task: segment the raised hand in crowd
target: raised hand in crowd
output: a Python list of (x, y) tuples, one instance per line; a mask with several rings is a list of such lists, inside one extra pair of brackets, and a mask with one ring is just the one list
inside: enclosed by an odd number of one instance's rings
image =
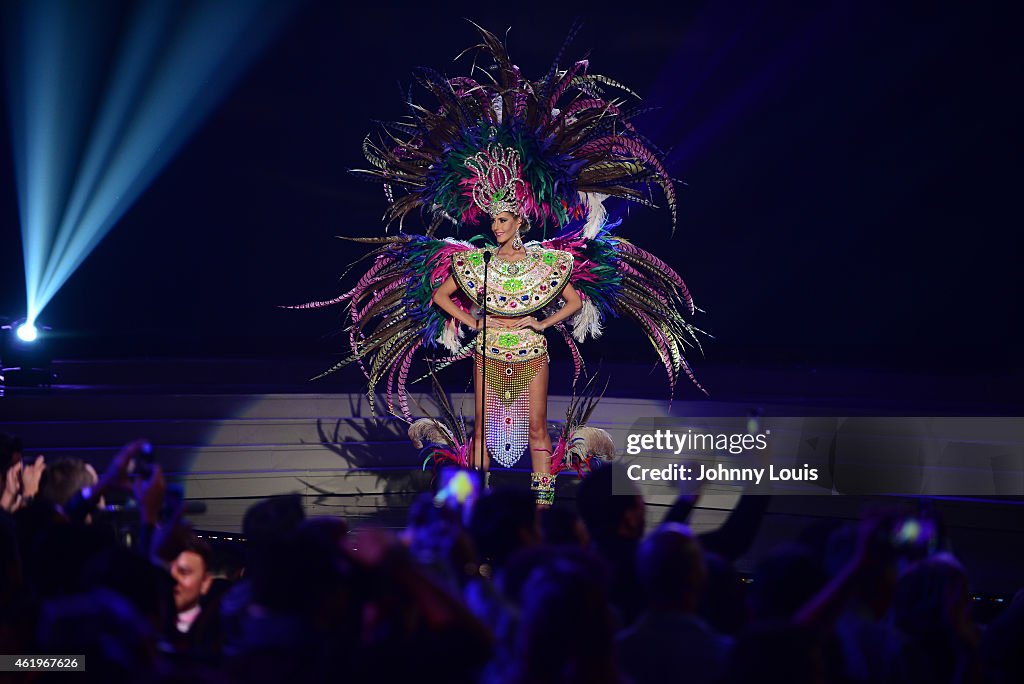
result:
[(44, 455), (38, 455), (32, 463), (25, 465), (22, 461), (19, 454), (7, 470), (3, 485), (3, 491), (0, 495), (0, 509), (11, 512), (23, 507), (38, 493), (41, 476), (46, 467)]
[(147, 478), (137, 478), (133, 483), (133, 493), (139, 509), (142, 525), (155, 525), (158, 521), (159, 514), (163, 505), (166, 491), (166, 481), (160, 464), (154, 464)]
[(86, 487), (73, 497), (64, 507), (69, 518), (73, 521), (84, 521), (96, 508), (104, 497), (119, 492), (133, 493), (132, 471), (137, 459), (141, 458), (150, 443), (145, 439), (136, 439), (123, 447), (114, 457), (94, 487)]
[(0, 496), (0, 508), (11, 513), (19, 508), (21, 501), (21, 472), (23, 467), (20, 457), (7, 468), (3, 483), (3, 490)]
[(29, 500), (35, 496), (38, 492), (41, 477), (46, 467), (45, 458), (41, 453), (32, 463), (23, 466), (21, 474), (21, 492), (23, 500)]

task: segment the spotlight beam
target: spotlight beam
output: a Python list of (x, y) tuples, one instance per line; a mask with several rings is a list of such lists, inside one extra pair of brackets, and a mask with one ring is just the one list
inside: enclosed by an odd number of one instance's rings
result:
[[(6, 40), (11, 128), (23, 240), (29, 321), (36, 319), (40, 276), (45, 266), (46, 256), (65, 196), (73, 182), (74, 169), (70, 161), (72, 151), (84, 135), (86, 117), (82, 107), (82, 87), (95, 78), (94, 60), (87, 58), (97, 47), (89, 38), (98, 34), (95, 18), (70, 6), (63, 14), (48, 11), (54, 3), (43, 0), (38, 5), (7, 4)], [(76, 65), (75, 79), (60, 78), (65, 65)], [(79, 36), (74, 35), (76, 25), (82, 30)]]
[[(118, 33), (114, 17), (90, 4), (67, 0), (27, 0), (8, 4), (8, 87), (25, 263), (28, 321), (32, 323), (82, 262), (138, 198), (222, 98), (255, 55), (275, 33), (291, 10), (291, 4), (267, 0), (236, 2), (200, 1), (184, 4), (171, 0), (141, 0), (133, 6), (122, 33)], [(105, 54), (114, 58), (106, 70)]]
[(142, 6), (122, 45), (95, 124), (67, 207), (62, 217), (46, 268), (40, 279), (42, 289), (51, 291), (42, 299), (47, 302), (64, 281), (55, 282), (59, 262), (63, 264), (69, 275), (79, 264), (67, 262), (68, 247), (72, 238), (80, 229), (87, 206), (95, 195), (102, 191), (101, 177), (105, 167), (113, 161), (120, 130), (126, 126), (132, 113), (133, 101), (139, 99), (144, 80), (149, 76), (160, 45), (161, 28), (169, 23), (172, 18), (165, 3), (150, 3)]

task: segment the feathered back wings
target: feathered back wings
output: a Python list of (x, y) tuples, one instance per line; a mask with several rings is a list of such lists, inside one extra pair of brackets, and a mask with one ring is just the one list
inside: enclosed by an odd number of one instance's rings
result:
[[(388, 409), (395, 414), (394, 397), (397, 393), (401, 414), (410, 418), (406, 386), (412, 363), (420, 354), (433, 352), (445, 357), (437, 360), (442, 365), (471, 355), (470, 345), (461, 343), (458, 324), (433, 303), (434, 290), (449, 276), (452, 253), (474, 249), (471, 243), (452, 239), (441, 240), (407, 234), (381, 238), (349, 238), (355, 241), (382, 245), (366, 256), (373, 263), (352, 289), (334, 299), (312, 302), (291, 308), (319, 308), (345, 303), (350, 354), (318, 377), (322, 377), (357, 362), (367, 378), (372, 411), (375, 389), (385, 381)], [(471, 311), (474, 304), (459, 291), (451, 298), (462, 310)]]
[(670, 391), (674, 394), (677, 376), (682, 372), (703, 392), (683, 354), (686, 347), (701, 348), (697, 333), (704, 333), (686, 320), (697, 311), (692, 298), (682, 277), (661, 259), (612, 232), (622, 221), (606, 223), (591, 238), (582, 220), (576, 220), (569, 223), (558, 237), (541, 243), (545, 248), (562, 250), (573, 254), (574, 268), (570, 282), (583, 299), (583, 309), (571, 320), (573, 337), (579, 341), (601, 335), (603, 322), (609, 317), (624, 318), (633, 321), (642, 329), (666, 370)]
[[(433, 304), (433, 292), (450, 274), (452, 254), (475, 249), (470, 242), (406, 234), (398, 236), (354, 240), (381, 245), (365, 258), (373, 261), (352, 289), (334, 299), (307, 303), (292, 308), (318, 308), (345, 303), (350, 354), (318, 378), (357, 362), (368, 380), (371, 405), (378, 385), (385, 384), (389, 412), (395, 413), (395, 394), (402, 415), (411, 419), (407, 392), (408, 376), (416, 358), (432, 356), (435, 370), (472, 355), (471, 345), (462, 341), (459, 324)], [(555, 326), (565, 339), (576, 368), (574, 382), (584, 368), (576, 343), (601, 334), (603, 324), (610, 317), (631, 320), (644, 332), (666, 371), (670, 392), (674, 395), (678, 374), (685, 373), (703, 392), (684, 355), (686, 347), (700, 348), (699, 330), (686, 319), (697, 311), (684, 280), (662, 260), (612, 232), (621, 222), (606, 223), (592, 235), (581, 217), (569, 222), (560, 236), (540, 243), (543, 248), (569, 252), (574, 262), (570, 282), (582, 298), (584, 308), (569, 321)], [(474, 303), (459, 289), (451, 297), (462, 310), (473, 311)]]

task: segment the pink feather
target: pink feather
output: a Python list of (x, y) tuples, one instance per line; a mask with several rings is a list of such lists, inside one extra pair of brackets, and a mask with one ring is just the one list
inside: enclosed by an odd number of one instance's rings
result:
[(568, 346), (574, 362), (574, 372), (573, 385), (577, 381), (583, 368), (583, 362), (582, 357), (568, 329), (564, 323), (559, 323), (554, 326), (560, 331)]
[(302, 310), (303, 309), (308, 309), (323, 308), (341, 303), (351, 296), (351, 292), (348, 292), (340, 296), (330, 300), (308, 302), (300, 305), (282, 305), (278, 308)]
[(557, 102), (569, 86), (573, 78), (581, 72), (585, 73), (589, 65), (589, 61), (585, 59), (578, 61), (569, 69), (563, 75), (548, 101), (544, 109), (542, 123), (546, 123), (551, 118), (551, 111)]
[(669, 349), (669, 343), (660, 329), (654, 321), (646, 314), (640, 311), (632, 310), (634, 314), (642, 321), (646, 328), (646, 332), (655, 339), (659, 352), (662, 357), (662, 362), (668, 376), (668, 380), (670, 385), (670, 396), (674, 396), (675, 384), (675, 374), (672, 367), (672, 356)]
[(416, 351), (422, 345), (422, 341), (418, 341), (406, 352), (398, 377), (398, 390), (400, 405), (403, 416), (411, 420), (412, 418), (408, 403), (408, 395), (406, 385), (410, 368)]
[(619, 244), (620, 249), (631, 254), (638, 256), (649, 262), (659, 271), (668, 276), (671, 281), (679, 287), (682, 292), (682, 296), (686, 302), (689, 313), (693, 314), (695, 310), (692, 298), (688, 289), (685, 283), (679, 275), (663, 261), (657, 257), (625, 240), (621, 240)]
[(389, 294), (395, 290), (405, 287), (408, 284), (403, 280), (396, 280), (382, 289), (376, 292), (366, 305), (360, 310), (354, 312), (352, 317), (356, 320), (362, 319), (363, 315), (375, 305)]

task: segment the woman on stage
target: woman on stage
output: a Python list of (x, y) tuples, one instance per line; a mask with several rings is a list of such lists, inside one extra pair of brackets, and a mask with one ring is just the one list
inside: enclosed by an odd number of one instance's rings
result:
[[(399, 234), (354, 240), (379, 245), (370, 267), (351, 290), (331, 300), (312, 302), (297, 309), (347, 304), (350, 354), (326, 373), (356, 362), (368, 378), (371, 409), (376, 406), (375, 388), (384, 383), (388, 412), (413, 424), (414, 442), (429, 443), (425, 461), (489, 469), (491, 457), (506, 468), (514, 465), (529, 447), (534, 488), (540, 505), (553, 502), (555, 475), (567, 466), (579, 469), (615, 450), (606, 434), (598, 451), (583, 427), (594, 401), (574, 399), (554, 447), (547, 427), (548, 341), (543, 332), (556, 329), (575, 363), (574, 384), (584, 366), (576, 343), (600, 335), (607, 319), (632, 320), (645, 334), (665, 368), (671, 392), (681, 371), (694, 379), (682, 351), (698, 346), (697, 331), (686, 319), (697, 310), (681, 277), (666, 263), (615, 233), (622, 219), (610, 219), (602, 203), (609, 197), (654, 207), (652, 189), (661, 189), (675, 224), (676, 192), (659, 153), (636, 131), (624, 98), (605, 98), (606, 89), (634, 93), (608, 76), (589, 73), (587, 59), (561, 69), (556, 62), (539, 80), (526, 80), (496, 36), (478, 27), (481, 37), (471, 76), (446, 77), (431, 69), (418, 69), (415, 79), (433, 101), (418, 103), (408, 94), (406, 119), (383, 123), (376, 141), (368, 135), (362, 149), (372, 168), (356, 172), (383, 184), (389, 222), (399, 223)], [(444, 421), (435, 418), (424, 432), (410, 410), (407, 386), (414, 360), (426, 360), (431, 373), (470, 357), (475, 361), (475, 433), (470, 440), (455, 410), (443, 400)], [(497, 247), (436, 235), (446, 226), (466, 231), (489, 219)], [(422, 234), (406, 232), (405, 223), (418, 217), (424, 220)], [(532, 227), (541, 232), (542, 242), (523, 243), (523, 234)], [(494, 65), (484, 69), (481, 57)]]
[[(476, 417), (470, 451), (470, 466), (489, 471), (491, 453), (506, 467), (511, 467), (528, 444), (532, 466), (531, 486), (541, 504), (551, 504), (554, 497), (554, 479), (551, 473), (552, 447), (547, 418), (548, 366), (547, 341), (542, 333), (550, 327), (576, 314), (583, 307), (579, 295), (569, 282), (573, 260), (569, 253), (535, 247), (527, 249), (522, 240), (525, 222), (517, 207), (497, 203), (485, 208), (492, 217), (491, 228), (498, 246), (487, 268), (486, 336), (478, 335), (474, 353), (474, 389)], [(458, 290), (472, 298), (478, 294), (474, 286), (483, 279), (482, 267), (472, 265), (476, 254), (483, 258), (485, 249), (453, 256), (452, 272), (434, 293), (432, 301), (450, 316), (477, 331), (482, 330), (484, 319), (474, 317), (459, 307), (450, 297)], [(534, 315), (560, 296), (566, 302), (561, 308), (540, 320)], [(487, 437), (483, 437), (482, 405), (486, 418)], [(512, 289), (514, 296), (505, 296)]]

